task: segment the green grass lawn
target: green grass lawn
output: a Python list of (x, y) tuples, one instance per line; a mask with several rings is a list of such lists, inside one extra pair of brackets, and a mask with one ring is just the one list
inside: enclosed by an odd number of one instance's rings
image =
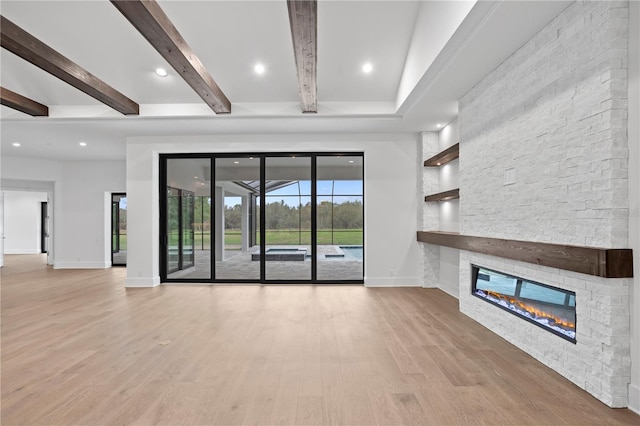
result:
[[(120, 251), (126, 251), (127, 249), (127, 235), (125, 234), (121, 234), (120, 237)], [(114, 249), (115, 247), (116, 241), (116, 237), (114, 236), (112, 236), (113, 242), (112, 242)]]
[[(340, 245), (363, 245), (363, 229), (335, 229), (333, 232), (333, 241), (331, 230), (325, 229), (320, 229), (317, 235), (317, 243), (320, 245), (327, 245), (331, 244)], [(307, 245), (311, 244), (311, 233), (309, 230), (300, 232), (297, 230), (270, 230), (266, 232), (266, 242), (270, 245)], [(225, 234), (225, 246), (229, 249), (239, 249), (241, 245), (241, 234), (239, 230), (227, 230)], [(196, 249), (204, 249), (206, 250), (210, 248), (210, 233), (198, 233), (196, 232), (194, 236), (194, 244)], [(127, 234), (120, 234), (120, 251), (127, 250)], [(257, 235), (257, 244), (259, 244), (260, 235)]]
[[(318, 244), (322, 245), (329, 244), (358, 245), (362, 245), (363, 239), (363, 229), (335, 229), (333, 233), (333, 243), (331, 230), (324, 229), (318, 231)], [(311, 244), (311, 233), (310, 231), (286, 230), (268, 230), (266, 233), (266, 242), (270, 245), (286, 245)], [(241, 234), (239, 230), (227, 230), (225, 233), (225, 245), (228, 247), (240, 247), (241, 243)], [(197, 249), (202, 249), (204, 243), (205, 249), (208, 249), (210, 242), (210, 233), (201, 234), (196, 232), (195, 237), (195, 245)], [(258, 245), (260, 236), (258, 234)]]

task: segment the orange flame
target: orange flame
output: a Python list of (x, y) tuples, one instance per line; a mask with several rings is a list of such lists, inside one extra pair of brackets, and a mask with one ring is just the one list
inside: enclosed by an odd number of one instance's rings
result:
[(487, 294), (499, 299), (507, 301), (513, 305), (538, 317), (542, 317), (552, 319), (555, 323), (557, 325), (574, 330), (575, 330), (575, 323), (559, 317), (552, 314), (544, 311), (534, 306), (525, 303), (520, 300), (489, 290), (482, 290)]

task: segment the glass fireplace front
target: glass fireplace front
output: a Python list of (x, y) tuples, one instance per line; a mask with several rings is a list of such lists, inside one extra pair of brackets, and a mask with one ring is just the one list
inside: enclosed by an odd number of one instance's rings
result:
[(472, 264), (472, 294), (509, 312), (541, 327), (561, 337), (574, 343), (576, 342), (576, 304), (575, 293), (570, 291), (535, 282)]

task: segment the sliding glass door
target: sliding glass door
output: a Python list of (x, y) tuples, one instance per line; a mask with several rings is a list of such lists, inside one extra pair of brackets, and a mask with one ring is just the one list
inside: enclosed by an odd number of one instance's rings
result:
[(261, 158), (252, 156), (231, 156), (215, 158), (215, 261), (215, 278), (220, 281), (235, 282), (257, 282), (260, 278), (260, 261), (259, 238), (255, 238), (260, 229), (255, 226), (260, 224), (254, 220), (259, 205)]
[(181, 256), (181, 263), (182, 269), (190, 268), (195, 266), (194, 237), (195, 230), (194, 225), (194, 207), (194, 192), (186, 190), (181, 190), (181, 215), (180, 219), (181, 239), (181, 246), (180, 250)]
[(263, 258), (265, 262), (265, 281), (285, 281), (290, 280), (307, 281), (312, 279), (313, 249), (311, 239), (311, 157), (298, 154), (276, 157), (270, 156), (265, 158), (264, 200), (265, 198), (264, 233)]
[(318, 261), (317, 276), (318, 280), (363, 280), (364, 217), (363, 156), (322, 156), (317, 158), (317, 178), (316, 183), (317, 193), (316, 204), (317, 226), (316, 230), (317, 238)]
[(167, 200), (166, 204), (167, 220), (167, 227), (168, 241), (166, 251), (167, 249), (167, 272), (172, 273), (181, 269), (180, 255), (181, 251), (180, 240), (180, 197), (181, 199), (180, 189), (169, 187), (167, 187)]
[(195, 249), (194, 245), (195, 223), (194, 218), (195, 214), (194, 193), (187, 190), (168, 187), (167, 190), (167, 226), (168, 232), (167, 261), (167, 272), (173, 272), (186, 270), (195, 266)]
[(112, 240), (112, 266), (126, 266), (127, 262), (127, 198), (125, 193), (113, 193), (112, 196), (111, 228)]
[(163, 281), (180, 282), (263, 283), (362, 283), (364, 276), (364, 212), (363, 157), (362, 153), (348, 154), (308, 153), (247, 154), (197, 154), (161, 155), (161, 233), (161, 277)]
[(211, 160), (207, 158), (168, 158), (161, 165), (165, 177), (161, 197), (161, 202), (164, 207), (161, 211), (162, 237), (161, 244), (163, 248), (161, 258), (162, 276), (169, 280), (210, 280), (212, 276), (210, 239), (206, 239), (210, 244), (205, 243), (205, 229), (210, 230), (210, 224), (205, 221), (210, 220), (211, 186)]

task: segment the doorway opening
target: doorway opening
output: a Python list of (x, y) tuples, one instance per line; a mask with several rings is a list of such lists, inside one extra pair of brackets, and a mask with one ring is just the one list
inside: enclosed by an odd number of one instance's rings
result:
[(111, 208), (111, 260), (112, 266), (126, 266), (127, 262), (127, 198), (126, 193), (112, 193)]
[(40, 243), (41, 253), (47, 253), (48, 251), (49, 230), (48, 227), (49, 220), (48, 207), (48, 202), (41, 202), (40, 217), (41, 226), (40, 227)]

